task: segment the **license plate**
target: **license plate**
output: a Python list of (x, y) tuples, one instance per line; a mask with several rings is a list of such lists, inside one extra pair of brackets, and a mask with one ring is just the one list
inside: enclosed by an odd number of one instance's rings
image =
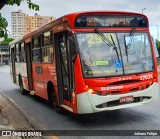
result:
[(128, 97), (124, 97), (120, 98), (119, 102), (122, 103), (131, 102), (135, 99), (134, 98), (133, 96), (126, 96)]

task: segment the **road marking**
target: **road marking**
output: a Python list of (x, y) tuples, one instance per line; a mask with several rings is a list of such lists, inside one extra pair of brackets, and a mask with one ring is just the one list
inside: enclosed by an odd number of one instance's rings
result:
[(52, 136), (52, 139), (58, 139), (58, 137), (56, 136)]

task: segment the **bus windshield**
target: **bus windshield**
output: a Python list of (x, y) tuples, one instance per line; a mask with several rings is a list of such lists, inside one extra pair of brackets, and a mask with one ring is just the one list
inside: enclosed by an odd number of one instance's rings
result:
[[(98, 33), (77, 33), (77, 37), (79, 45), (79, 48), (83, 73), (85, 77), (104, 77), (122, 75), (126, 75), (140, 73), (153, 71), (153, 59), (152, 55), (151, 44), (147, 33), (140, 33), (133, 31), (126, 33), (110, 33), (102, 32), (106, 37), (105, 43), (103, 39)], [(118, 56), (118, 58), (116, 52), (113, 48), (109, 43), (110, 42), (114, 42), (114, 44), (117, 50)]]

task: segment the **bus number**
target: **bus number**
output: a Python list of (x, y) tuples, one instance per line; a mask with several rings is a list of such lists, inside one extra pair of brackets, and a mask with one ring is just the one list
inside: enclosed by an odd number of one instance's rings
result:
[[(88, 42), (86, 42), (90, 45), (98, 44), (102, 44), (103, 41), (101, 37), (97, 34), (88, 34), (87, 37), (88, 38)], [(114, 33), (110, 33), (105, 35), (108, 40), (106, 40), (107, 43), (109, 39), (112, 43), (111, 34), (115, 43), (116, 41), (116, 35)]]
[(140, 80), (146, 80), (154, 78), (153, 77), (153, 75), (151, 74), (146, 74), (148, 75), (144, 75), (140, 76)]
[(91, 34), (87, 35), (88, 41), (88, 43), (89, 45), (100, 44), (102, 43), (102, 40), (100, 36), (99, 35), (95, 35), (94, 33), (94, 35)]

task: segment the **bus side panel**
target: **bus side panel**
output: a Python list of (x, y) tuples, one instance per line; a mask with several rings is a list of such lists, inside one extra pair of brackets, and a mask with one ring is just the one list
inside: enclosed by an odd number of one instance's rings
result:
[(44, 92), (45, 88), (44, 90), (45, 84), (45, 83), (43, 79), (43, 76), (44, 72), (42, 66), (42, 64), (40, 63), (32, 63), (33, 78), (33, 85), (35, 92), (36, 95), (41, 97), (45, 99), (46, 99), (46, 96)]
[(47, 84), (50, 80), (54, 86), (54, 80), (56, 79), (55, 75), (56, 76), (55, 66), (52, 64), (43, 64), (42, 68), (43, 66), (43, 74), (44, 78), (45, 86), (44, 90), (46, 99), (48, 100), (48, 99)]
[(29, 90), (28, 82), (27, 71), (26, 63), (21, 63), (20, 70), (20, 74), (22, 78), (23, 84), (24, 89)]
[(16, 84), (19, 85), (19, 74), (21, 76), (23, 84), (24, 89), (29, 90), (28, 85), (28, 81), (27, 72), (26, 63), (15, 63), (16, 75)]
[(16, 61), (15, 66), (16, 78), (16, 84), (19, 85), (19, 76), (21, 73), (21, 63), (17, 63)]
[(45, 99), (46, 99), (46, 97), (44, 91), (45, 84), (43, 82), (36, 80), (34, 80), (34, 84), (35, 92), (36, 95)]
[(22, 80), (24, 89), (29, 91), (28, 81), (28, 77), (22, 77)]
[(22, 77), (27, 77), (27, 74), (26, 63), (20, 63), (20, 73)]

